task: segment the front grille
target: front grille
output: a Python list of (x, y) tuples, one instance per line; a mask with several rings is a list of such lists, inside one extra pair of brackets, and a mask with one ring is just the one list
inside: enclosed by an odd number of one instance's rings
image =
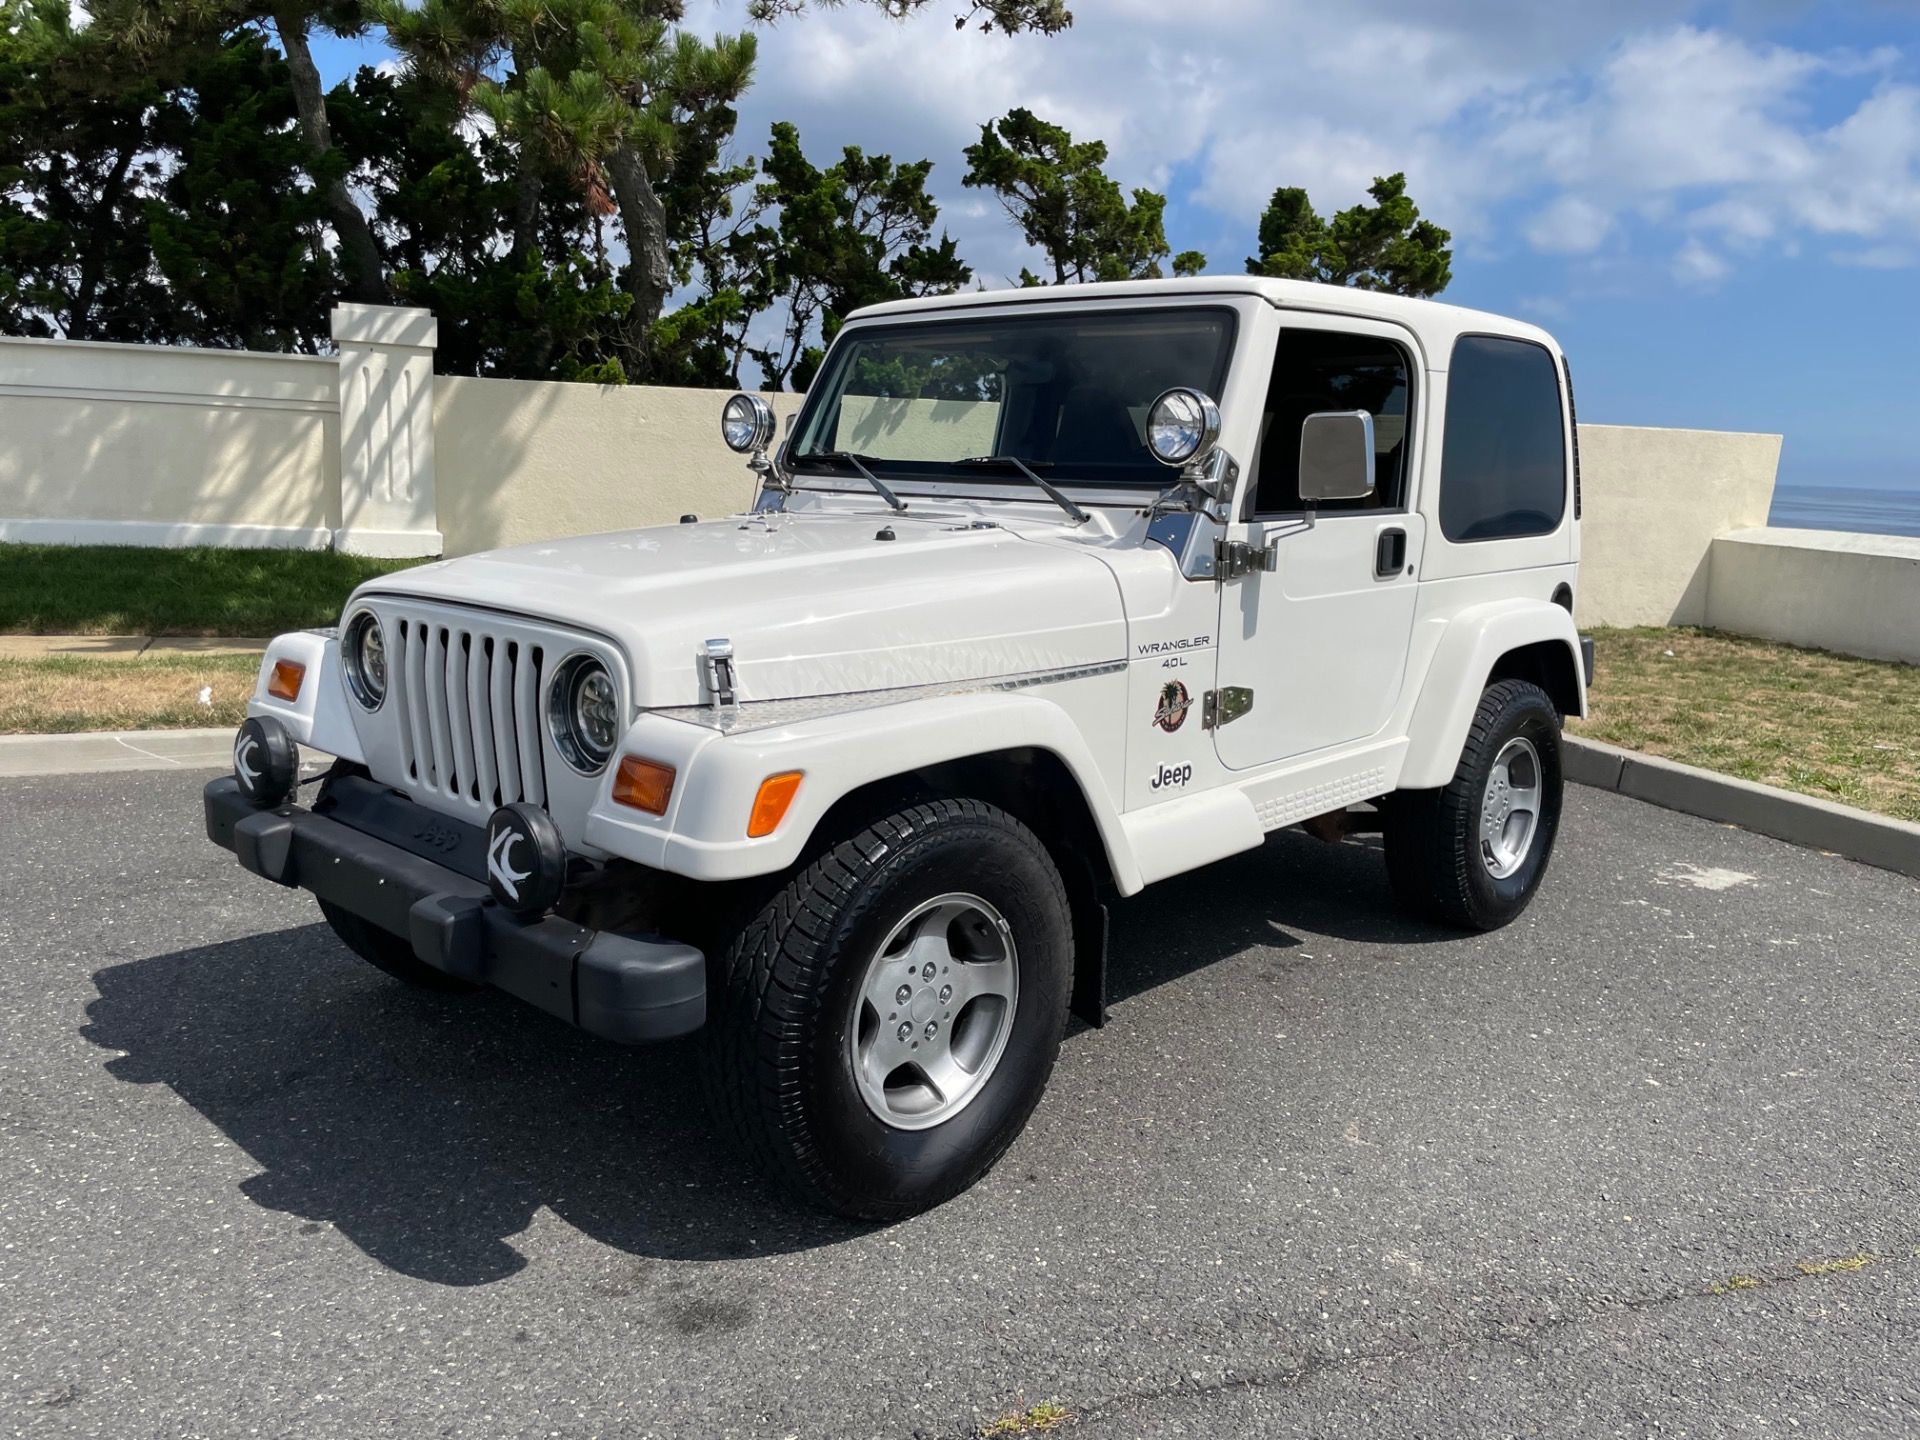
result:
[(540, 694), (546, 656), (542, 646), (474, 626), (445, 623), (429, 617), (402, 613), (396, 619), (402, 660), (391, 686), (397, 711), (401, 757), (412, 789), (488, 813), (501, 805), (522, 800), (545, 806), (546, 791), (540, 723)]

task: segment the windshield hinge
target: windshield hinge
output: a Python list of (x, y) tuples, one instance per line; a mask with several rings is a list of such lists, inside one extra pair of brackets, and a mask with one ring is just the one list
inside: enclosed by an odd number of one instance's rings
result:
[(1248, 713), (1253, 706), (1254, 692), (1251, 688), (1237, 687), (1223, 687), (1218, 690), (1210, 690), (1204, 693), (1202, 711), (1203, 729), (1213, 729), (1226, 725)]
[(1278, 548), (1273, 543), (1263, 547), (1255, 547), (1243, 541), (1222, 539), (1215, 543), (1215, 577), (1222, 580), (1236, 579), (1254, 571), (1271, 572), (1277, 570)]
[(700, 657), (710, 705), (730, 707), (736, 704), (736, 684), (733, 659), (733, 648), (730, 640), (722, 638), (706, 640)]

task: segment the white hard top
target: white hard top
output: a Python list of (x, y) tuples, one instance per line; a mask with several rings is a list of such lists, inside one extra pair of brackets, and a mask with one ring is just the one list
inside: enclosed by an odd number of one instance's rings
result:
[(1559, 347), (1547, 331), (1514, 319), (1454, 305), (1349, 287), (1264, 277), (1226, 275), (984, 290), (890, 302), (863, 308), (848, 315), (849, 322), (892, 316), (928, 317), (937, 312), (999, 306), (1168, 297), (1196, 303), (1208, 297), (1256, 296), (1278, 309), (1344, 315), (1397, 323), (1421, 335), (1432, 361), (1443, 364), (1454, 338), (1462, 334), (1493, 334), (1537, 341), (1558, 355)]

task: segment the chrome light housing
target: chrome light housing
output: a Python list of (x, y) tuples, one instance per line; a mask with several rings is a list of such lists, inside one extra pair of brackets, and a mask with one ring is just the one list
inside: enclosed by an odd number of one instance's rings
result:
[(384, 701), (388, 687), (388, 663), (383, 631), (378, 619), (370, 610), (360, 610), (351, 616), (342, 631), (340, 645), (343, 672), (349, 689), (357, 702), (368, 711), (378, 710)]
[(594, 775), (604, 769), (621, 737), (620, 708), (617, 685), (604, 663), (592, 655), (578, 654), (568, 658), (556, 671), (548, 691), (548, 726), (556, 748), (569, 766), (584, 775)]
[(1206, 454), (1216, 444), (1221, 428), (1221, 417), (1216, 403), (1202, 392), (1188, 387), (1175, 387), (1164, 392), (1152, 403), (1147, 419), (1147, 445), (1155, 459), (1169, 467), (1181, 467)]
[(776, 427), (776, 419), (771, 405), (758, 395), (739, 393), (732, 396), (724, 405), (721, 424), (724, 442), (736, 453), (747, 454), (764, 450), (773, 438)]

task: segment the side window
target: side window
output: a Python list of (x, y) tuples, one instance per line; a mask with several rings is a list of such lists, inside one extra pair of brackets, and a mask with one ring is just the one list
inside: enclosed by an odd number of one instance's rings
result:
[(1374, 416), (1376, 489), (1367, 499), (1322, 503), (1322, 512), (1362, 509), (1393, 510), (1405, 505), (1410, 365), (1405, 351), (1392, 342), (1372, 337), (1304, 329), (1285, 329), (1281, 336), (1264, 413), (1255, 491), (1255, 512), (1268, 515), (1298, 512), (1304, 508), (1298, 488), (1301, 427), (1308, 416), (1319, 412), (1366, 410)]
[(1450, 366), (1439, 502), (1441, 529), (1447, 539), (1456, 543), (1547, 534), (1557, 529), (1564, 514), (1566, 483), (1565, 440), (1558, 371), (1548, 350), (1531, 342), (1484, 336), (1464, 336), (1455, 343)]

